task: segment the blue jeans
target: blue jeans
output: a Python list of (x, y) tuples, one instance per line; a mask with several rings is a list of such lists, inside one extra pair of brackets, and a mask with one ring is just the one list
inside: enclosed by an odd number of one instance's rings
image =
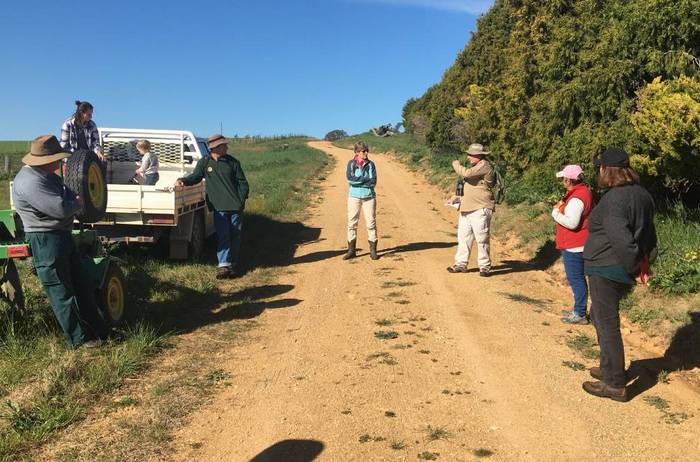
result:
[(588, 288), (584, 273), (584, 262), (582, 252), (570, 252), (562, 249), (561, 254), (563, 259), (566, 275), (574, 296), (574, 312), (578, 315), (582, 317), (586, 316), (588, 297)]
[(240, 249), (242, 228), (242, 212), (236, 212), (214, 211), (214, 222), (217, 238), (217, 255), (219, 267), (229, 267), (236, 264), (238, 261)]
[(150, 174), (146, 174), (144, 177), (144, 185), (155, 185), (159, 179), (159, 173), (155, 172), (157, 173)]

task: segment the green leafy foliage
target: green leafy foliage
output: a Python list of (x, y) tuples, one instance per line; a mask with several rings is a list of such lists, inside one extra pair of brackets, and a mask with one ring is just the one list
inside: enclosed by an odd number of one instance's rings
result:
[(663, 82), (659, 76), (638, 92), (637, 110), (631, 116), (632, 125), (644, 144), (639, 153), (632, 156), (633, 165), (639, 172), (655, 179), (661, 179), (668, 188), (676, 192), (684, 192), (700, 183), (700, 81), (686, 76)]
[[(700, 78), (700, 11), (695, 0), (543, 0), (496, 0), (490, 11), (478, 20), (477, 31), (438, 84), (432, 87), (420, 98), (408, 100), (403, 110), (404, 127), (416, 140), (427, 142), (435, 153), (447, 148), (456, 149), (472, 142), (486, 144), (507, 163), (509, 179), (523, 183), (520, 188), (510, 188), (509, 195), (545, 197), (557, 191), (553, 173), (567, 163), (581, 163), (591, 178), (592, 170), (591, 160), (607, 147), (618, 146), (640, 156), (636, 162), (656, 163), (663, 171), (647, 178), (660, 180), (660, 191), (691, 194), (696, 185), (687, 183), (689, 178), (699, 178), (682, 167), (698, 157), (695, 92)], [(659, 125), (659, 133), (651, 133)]]
[(652, 268), (654, 273), (650, 283), (651, 289), (670, 294), (681, 294), (699, 292), (700, 285), (700, 209), (687, 209), (680, 201), (666, 206), (666, 210), (657, 216), (656, 223), (659, 245), (659, 255)]

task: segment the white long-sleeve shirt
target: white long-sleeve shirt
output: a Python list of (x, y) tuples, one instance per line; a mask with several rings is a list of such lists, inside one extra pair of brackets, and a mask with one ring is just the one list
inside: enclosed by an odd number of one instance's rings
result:
[[(557, 223), (568, 229), (573, 230), (579, 226), (584, 209), (584, 202), (577, 198), (571, 198), (568, 203), (567, 203), (563, 213), (557, 208), (552, 209), (552, 216)], [(570, 252), (582, 252), (585, 247), (581, 246), (576, 248), (564, 249)]]

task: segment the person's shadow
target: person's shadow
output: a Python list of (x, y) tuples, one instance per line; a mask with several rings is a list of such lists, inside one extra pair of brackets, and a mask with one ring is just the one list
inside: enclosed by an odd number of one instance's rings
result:
[(630, 400), (656, 385), (659, 380), (659, 374), (663, 371), (690, 370), (700, 366), (700, 312), (693, 312), (689, 314), (691, 320), (690, 323), (678, 329), (674, 335), (668, 348), (662, 357), (632, 361), (627, 372), (628, 382), (633, 381), (627, 387), (628, 396)]
[[(264, 284), (241, 288), (234, 292), (221, 291), (216, 287), (206, 290), (194, 288), (180, 282), (160, 280), (148, 271), (129, 271), (124, 284), (129, 288), (129, 309), (125, 316), (127, 323), (142, 322), (152, 327), (159, 333), (187, 333), (209, 325), (222, 323), (234, 320), (252, 319), (261, 315), (264, 311), (278, 309), (288, 309), (298, 305), (303, 301), (295, 298), (279, 298), (295, 289), (291, 284)], [(158, 297), (153, 301), (152, 296), (159, 293), (168, 293), (168, 298)]]
[(503, 260), (500, 265), (496, 265), (491, 268), (491, 275), (503, 275), (511, 273), (515, 273), (533, 271), (541, 271), (549, 269), (557, 260), (560, 256), (560, 252), (556, 248), (554, 241), (548, 240), (539, 248), (534, 257), (528, 261), (508, 260)]
[(318, 441), (312, 440), (283, 440), (267, 448), (252, 458), (249, 462), (311, 462), (324, 450), (324, 444)]
[[(383, 249), (381, 248), (377, 251), (380, 257), (390, 256), (396, 254), (433, 249), (448, 248), (458, 245), (452, 242), (416, 242)], [(335, 250), (324, 250), (293, 258), (291, 264), (311, 263), (331, 258), (335, 258), (346, 253), (347, 248)], [(359, 242), (356, 249), (358, 257), (365, 255), (364, 248)]]
[(429, 250), (434, 249), (438, 249), (451, 248), (457, 246), (457, 242), (411, 242), (413, 243), (404, 244), (389, 248), (383, 249), (379, 249), (380, 256), (388, 256), (394, 254)]

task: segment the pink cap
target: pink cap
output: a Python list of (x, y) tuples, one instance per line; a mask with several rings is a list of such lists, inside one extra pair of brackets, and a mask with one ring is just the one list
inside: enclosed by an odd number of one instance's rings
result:
[(582, 168), (578, 165), (566, 165), (562, 171), (556, 173), (556, 178), (565, 178), (575, 180), (580, 178), (583, 174)]

